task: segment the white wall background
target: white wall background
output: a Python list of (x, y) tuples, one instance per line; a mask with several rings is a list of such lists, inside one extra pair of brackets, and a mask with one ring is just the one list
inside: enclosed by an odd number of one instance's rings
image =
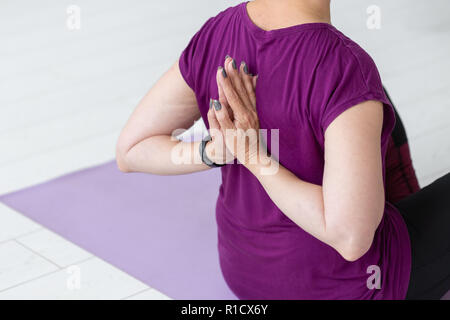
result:
[[(219, 11), (241, 1), (196, 0), (192, 1), (172, 0), (160, 1), (140, 0), (74, 0), (70, 1), (50, 0), (0, 0), (0, 194), (16, 190), (73, 171), (113, 159), (115, 142), (121, 128), (138, 101), (166, 69), (175, 61), (190, 38), (206, 19)], [(384, 81), (405, 123), (409, 135), (414, 163), (422, 186), (450, 169), (450, 18), (450, 2), (446, 0), (421, 1), (417, 0), (333, 0), (334, 24), (366, 49), (376, 61)], [(381, 30), (369, 30), (366, 26), (367, 6), (377, 4), (381, 10)], [(70, 31), (66, 25), (68, 6), (73, 4), (81, 7), (81, 30)]]

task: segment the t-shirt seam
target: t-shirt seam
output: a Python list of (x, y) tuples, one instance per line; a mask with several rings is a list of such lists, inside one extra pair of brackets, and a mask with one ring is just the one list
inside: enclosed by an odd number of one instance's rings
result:
[(334, 30), (330, 30), (332, 29), (328, 30), (333, 33), (338, 39), (341, 43), (352, 55), (356, 60), (357, 61), (359, 70), (362, 78), (366, 87), (366, 91), (370, 91), (367, 78), (365, 77), (361, 63), (361, 61), (352, 48), (347, 44), (345, 42), (341, 35), (339, 34)]
[(383, 98), (382, 100), (383, 97), (374, 92), (370, 90), (367, 90), (362, 94), (355, 97), (347, 100), (343, 103), (341, 103), (334, 107), (332, 112), (327, 116), (323, 119), (321, 124), (322, 128), (323, 129), (324, 124), (329, 121), (329, 118), (333, 116), (336, 112), (340, 112), (342, 108), (350, 107), (352, 107), (347, 105), (354, 103), (352, 102), (358, 100), (367, 96), (370, 96), (380, 100), (376, 100), (384, 103)]
[[(241, 7), (239, 6), (243, 5), (246, 6), (246, 2), (244, 2), (236, 8), (238, 9), (233, 13), (238, 16), (239, 22), (240, 20), (241, 25), (243, 25), (246, 30), (250, 32), (251, 31), (248, 25), (245, 23), (243, 15), (243, 11)], [(245, 7), (244, 8), (245, 10)]]
[[(280, 36), (286, 37), (296, 35), (301, 32), (316, 29), (329, 29), (331, 25), (322, 25), (314, 24), (309, 26), (305, 26), (302, 30), (288, 30), (276, 29), (273, 31), (278, 31), (278, 34), (271, 34), (267, 33), (267, 34), (260, 33), (264, 31), (263, 29), (258, 30), (259, 32), (254, 32), (248, 22), (248, 17), (243, 16), (246, 14), (246, 2), (245, 2), (240, 4), (244, 6), (235, 11), (239, 18), (241, 23), (250, 34), (252, 36), (257, 38), (266, 39), (274, 39)], [(302, 25), (297, 25), (300, 26)]]
[(188, 75), (186, 73), (185, 75), (186, 71), (184, 65), (181, 60), (180, 58), (178, 61), (178, 65), (180, 72), (181, 75), (184, 80), (189, 87), (195, 92), (195, 87), (194, 89), (193, 81), (192, 79), (188, 79)]
[[(297, 35), (305, 31), (315, 30), (324, 29), (329, 29), (329, 27), (324, 25), (312, 25), (314, 26), (306, 27), (301, 30), (294, 30), (296, 31), (286, 30), (285, 32), (281, 31), (277, 35), (273, 34), (275, 35), (270, 34), (264, 35), (263, 34), (259, 35), (253, 33), (252, 35), (258, 38), (267, 39), (276, 39), (279, 37), (287, 37)], [(250, 28), (244, 23), (246, 26), (247, 30)]]

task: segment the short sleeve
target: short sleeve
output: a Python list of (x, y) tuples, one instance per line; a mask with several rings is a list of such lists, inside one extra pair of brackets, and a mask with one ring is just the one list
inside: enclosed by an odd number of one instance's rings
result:
[(319, 100), (315, 107), (316, 109), (316, 123), (320, 128), (321, 134), (323, 136), (328, 126), (342, 113), (348, 109), (365, 101), (374, 100), (382, 102), (384, 106), (385, 116), (383, 130), (392, 130), (395, 122), (395, 117), (393, 113), (392, 107), (384, 92), (381, 80), (376, 65), (370, 56), (363, 50), (359, 47), (352, 47), (342, 46), (336, 50), (324, 64), (321, 72), (325, 72), (325, 76), (319, 78), (324, 80), (319, 86), (318, 94)]
[(185, 81), (191, 89), (195, 91), (195, 80), (197, 75), (198, 69), (201, 64), (201, 60), (204, 54), (205, 48), (205, 38), (209, 27), (213, 18), (211, 18), (204, 23), (204, 24), (194, 35), (190, 40), (188, 44), (181, 54), (179, 60), (179, 67), (181, 74)]

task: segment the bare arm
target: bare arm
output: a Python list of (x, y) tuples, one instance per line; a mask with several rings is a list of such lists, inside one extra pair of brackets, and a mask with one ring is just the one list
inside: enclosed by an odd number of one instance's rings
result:
[(297, 224), (315, 237), (336, 249), (346, 260), (351, 261), (357, 260), (368, 251), (372, 243), (375, 232), (381, 220), (384, 209), (384, 193), (380, 144), (383, 110), (380, 102), (369, 101), (345, 111), (327, 128), (325, 135), (325, 164), (323, 186), (312, 184), (301, 180), (281, 165), (276, 175), (261, 175), (259, 166), (248, 166), (259, 180), (271, 198), (286, 215)]
[(164, 175), (189, 173), (208, 169), (209, 167), (202, 163), (198, 152), (199, 142), (179, 142), (170, 137), (175, 129), (188, 129), (200, 116), (195, 95), (181, 75), (177, 61), (156, 83), (149, 91), (136, 108), (122, 131), (117, 143), (116, 158), (119, 169), (125, 172), (137, 171)]

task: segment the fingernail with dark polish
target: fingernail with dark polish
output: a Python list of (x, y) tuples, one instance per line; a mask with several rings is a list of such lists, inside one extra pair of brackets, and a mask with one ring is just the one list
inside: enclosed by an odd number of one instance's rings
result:
[(213, 101), (216, 110), (218, 111), (221, 110), (222, 107), (219, 101), (218, 100), (214, 100), (214, 103)]
[(244, 65), (243, 69), (245, 73), (245, 74), (249, 75), (248, 68), (247, 64), (243, 61), (244, 62), (240, 63)]
[(227, 74), (224, 68), (222, 68), (222, 74), (224, 78), (227, 78)]
[(225, 60), (229, 58), (231, 57), (228, 55), (226, 55)]
[(232, 65), (234, 69), (237, 69), (236, 61), (233, 59), (232, 61)]
[(209, 107), (211, 109), (213, 105), (213, 100), (211, 99), (210, 98)]

